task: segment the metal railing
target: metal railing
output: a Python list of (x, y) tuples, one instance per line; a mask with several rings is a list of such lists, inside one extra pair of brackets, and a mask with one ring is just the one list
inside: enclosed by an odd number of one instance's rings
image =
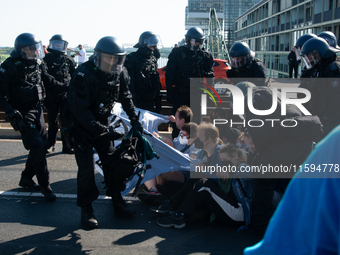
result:
[[(265, 66), (266, 72), (267, 77), (274, 78), (284, 78), (288, 77), (289, 73), (289, 68), (287, 56), (288, 56), (289, 52), (256, 52), (255, 56), (261, 60)], [(160, 50), (161, 57), (158, 61), (158, 67), (161, 68), (166, 66), (170, 52), (169, 50), (165, 51)], [(2, 63), (5, 59), (9, 57), (9, 53), (7, 51), (6, 53), (0, 52), (0, 63)], [(219, 53), (222, 59), (229, 59), (228, 53)], [(87, 50), (86, 55), (87, 59), (93, 54), (93, 50)], [(77, 63), (77, 56), (74, 52), (68, 51), (67, 54), (70, 55), (75, 55), (74, 58)], [(301, 65), (298, 70), (298, 77), (301, 73)], [(127, 52), (129, 53), (133, 51)]]

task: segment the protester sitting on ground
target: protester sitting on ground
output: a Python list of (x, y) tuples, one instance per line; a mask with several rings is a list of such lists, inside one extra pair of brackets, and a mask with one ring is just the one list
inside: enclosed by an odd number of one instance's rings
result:
[[(339, 162), (340, 125), (338, 126), (321, 141), (316, 146), (314, 150), (308, 157), (290, 183), (275, 213), (272, 217), (262, 241), (255, 245), (245, 249), (244, 255), (253, 255), (274, 254), (278, 255), (295, 254), (340, 254), (340, 195), (339, 190), (340, 182), (338, 170)], [(315, 168), (321, 167), (320, 171), (314, 171), (308, 166), (314, 166)]]
[(235, 128), (229, 128), (227, 129), (219, 129), (220, 135), (220, 137), (224, 144), (230, 143), (236, 145), (238, 140), (241, 135), (241, 131)]
[[(180, 131), (185, 123), (189, 123), (192, 118), (193, 114), (191, 109), (187, 106), (183, 105), (177, 109), (175, 116), (172, 115), (168, 117), (170, 121), (176, 124), (176, 126)], [(174, 140), (172, 140), (164, 136), (160, 136), (158, 133), (154, 132), (153, 133), (154, 136), (175, 149), (181, 151), (186, 148), (186, 142), (187, 138), (183, 135), (181, 130), (179, 134)], [(156, 185), (156, 181), (153, 179), (144, 183), (144, 186), (148, 189), (147, 192), (139, 193), (138, 196), (143, 202), (147, 195), (161, 195), (161, 194), (158, 190)]]
[[(180, 130), (182, 129), (182, 127), (185, 123), (189, 123), (192, 119), (193, 115), (192, 110), (187, 106), (183, 105), (177, 109), (175, 116), (171, 115), (170, 117), (169, 115), (169, 121), (175, 123), (177, 128)], [(179, 134), (176, 138), (172, 140), (166, 137), (160, 136), (155, 132), (153, 132), (153, 136), (154, 134), (156, 138), (158, 138), (170, 146), (178, 150), (182, 150), (185, 146), (185, 144), (181, 144), (180, 142), (181, 136), (181, 132)]]
[[(231, 172), (224, 172), (216, 173), (219, 177), (217, 184), (213, 179), (203, 178), (196, 182), (192, 189), (185, 198), (174, 214), (165, 217), (161, 217), (156, 220), (157, 224), (162, 227), (170, 227), (181, 228), (185, 227), (187, 219), (192, 217), (197, 209), (206, 208), (208, 211), (213, 213), (210, 218), (211, 221), (217, 218), (225, 223), (233, 225), (237, 224), (241, 224), (245, 222), (249, 223), (250, 219), (251, 205), (250, 199), (244, 200), (245, 196), (249, 197), (251, 193), (251, 179), (245, 179), (235, 179), (236, 176)], [(227, 144), (220, 149), (219, 156), (222, 162), (222, 166), (233, 166), (239, 170), (241, 166), (246, 166), (247, 157), (245, 151), (232, 144)], [(247, 194), (242, 194), (243, 189)]]
[[(219, 151), (221, 147), (218, 129), (209, 123), (203, 123), (198, 126), (197, 137), (202, 141), (203, 145), (203, 149), (198, 153), (196, 161), (197, 163), (196, 165), (201, 167), (213, 165), (220, 165), (221, 161), (219, 157)], [(202, 175), (192, 177), (192, 173), (189, 180), (182, 187), (165, 202), (159, 206), (151, 207), (150, 210), (159, 213), (166, 213), (170, 207), (173, 208), (177, 208), (183, 201), (186, 196), (193, 188), (195, 184), (198, 180), (202, 178)]]
[[(276, 109), (272, 114), (264, 116), (265, 115), (254, 114), (245, 103), (245, 108), (246, 124), (249, 120), (256, 119), (265, 122), (261, 127), (248, 126), (247, 128), (254, 144), (259, 158), (259, 164), (263, 166), (300, 166), (312, 150), (313, 142), (319, 139), (322, 134), (322, 126), (318, 116), (304, 116), (300, 109), (295, 105), (285, 105), (286, 109), (286, 116), (281, 116), (281, 100), (278, 95)], [(275, 205), (273, 205), (273, 200), (278, 183), (278, 174), (276, 174), (266, 178), (254, 178), (252, 199), (253, 207), (253, 212), (251, 225), (248, 229), (253, 233), (261, 236), (263, 235), (271, 217), (275, 210)], [(272, 89), (264, 87), (257, 87), (252, 89), (252, 103), (254, 108), (260, 111), (269, 109), (273, 104), (273, 93)], [(265, 121), (267, 119), (272, 119), (283, 120), (292, 119), (298, 124), (293, 127), (284, 127), (278, 122), (273, 124)], [(281, 186), (280, 192), (284, 192), (285, 187)], [(284, 175), (279, 178), (286, 178)]]
[[(190, 179), (190, 172), (185, 170), (181, 170), (177, 171), (174, 171), (161, 174), (155, 178), (147, 181), (144, 184), (148, 190), (147, 194), (139, 194), (139, 198), (144, 202), (149, 203), (155, 203), (154, 198), (150, 197), (151, 196), (164, 194), (167, 195), (174, 193), (173, 190), (177, 188), (178, 189), (186, 182)], [(195, 122), (184, 123), (181, 130), (182, 134), (180, 141), (184, 141), (186, 146), (179, 152), (181, 152), (188, 155), (195, 160), (200, 149), (203, 145), (201, 141), (197, 137), (197, 130), (198, 126)], [(172, 182), (171, 184), (167, 185), (164, 184), (168, 182)]]

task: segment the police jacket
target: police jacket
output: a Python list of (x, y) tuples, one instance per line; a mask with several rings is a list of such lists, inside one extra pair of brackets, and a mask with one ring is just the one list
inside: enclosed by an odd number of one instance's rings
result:
[(154, 100), (155, 96), (159, 96), (161, 85), (159, 79), (157, 60), (157, 58), (151, 50), (147, 47), (142, 47), (144, 48), (140, 48), (135, 52), (131, 53), (126, 57), (125, 66), (129, 73), (131, 80), (129, 86), (130, 92), (132, 93), (134, 101), (136, 97), (146, 100)]
[[(213, 56), (208, 52), (202, 49), (195, 51), (191, 51), (184, 45), (181, 46), (173, 49), (169, 56), (165, 74), (166, 80), (167, 93), (173, 94), (176, 93), (182, 93), (189, 94), (190, 90), (190, 78), (214, 78), (214, 72), (213, 67), (214, 63)], [(207, 79), (208, 84), (212, 85), (214, 79)]]
[(1, 64), (0, 71), (0, 108), (7, 113), (14, 108), (17, 109), (26, 109), (37, 105), (45, 96), (45, 89), (59, 91), (63, 88), (63, 84), (55, 80), (53, 76), (49, 75), (45, 63), (41, 60), (27, 60), (20, 57), (17, 57), (15, 53), (10, 54), (16, 57), (9, 57)]
[[(232, 80), (230, 81), (234, 84), (236, 84), (239, 82), (244, 81), (246, 80), (251, 82), (258, 86), (267, 86), (266, 81), (265, 68), (263, 64), (259, 59), (255, 58), (253, 58), (248, 64), (243, 66), (239, 68), (233, 68), (226, 71), (227, 75), (227, 77)], [(233, 79), (235, 78), (241, 78), (239, 79)]]
[(335, 54), (331, 57), (326, 59), (322, 59), (316, 66), (314, 76), (315, 78), (312, 79), (311, 91), (310, 91), (312, 95), (311, 102), (313, 113), (319, 117), (324, 126), (326, 133), (330, 131), (335, 127), (340, 124), (340, 63)]
[(126, 69), (124, 67), (122, 72), (118, 76), (117, 74), (111, 75), (103, 72), (96, 68), (93, 62), (91, 60), (84, 63), (76, 69), (71, 81), (67, 98), (70, 109), (70, 113), (75, 117), (77, 123), (90, 132), (94, 136), (101, 134), (108, 124), (108, 118), (111, 114), (111, 111), (115, 102), (119, 100), (122, 104), (124, 110), (130, 118), (130, 119), (136, 117), (134, 105), (132, 100), (132, 96), (128, 88), (129, 82), (129, 77)]
[[(281, 164), (287, 166), (294, 164), (298, 165), (303, 163), (303, 162), (311, 151), (313, 142), (319, 141), (323, 135), (322, 126), (320, 120), (317, 116), (304, 115), (295, 105), (286, 105), (286, 115), (281, 115), (281, 101), (279, 97), (276, 109), (272, 114), (263, 116), (257, 115), (251, 112), (248, 107), (245, 107), (245, 113), (246, 119), (245, 123), (252, 123), (247, 128), (255, 145), (256, 151), (259, 155), (260, 163), (267, 165), (271, 164), (272, 166)], [(253, 105), (256, 110), (267, 110), (271, 108), (273, 104), (273, 94), (271, 89), (266, 87), (258, 87), (253, 89)], [(294, 119), (294, 122), (288, 119)], [(263, 124), (261, 127), (261, 120)]]
[(54, 77), (57, 81), (64, 83), (65, 91), (62, 93), (65, 94), (70, 82), (72, 76), (75, 70), (75, 66), (76, 66), (75, 62), (72, 57), (65, 55), (65, 53), (53, 50), (54, 49), (48, 49), (49, 53), (48, 52), (45, 56), (44, 61), (46, 64), (48, 69), (48, 73)]

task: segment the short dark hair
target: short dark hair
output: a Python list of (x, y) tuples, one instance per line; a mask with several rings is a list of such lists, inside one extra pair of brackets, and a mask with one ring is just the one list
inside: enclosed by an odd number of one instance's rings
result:
[(183, 105), (177, 109), (178, 114), (179, 118), (180, 119), (184, 119), (185, 121), (185, 123), (189, 123), (192, 119), (193, 115), (192, 110), (190, 109), (191, 108), (185, 105)]
[(183, 125), (181, 130), (186, 132), (191, 138), (193, 138), (197, 136), (197, 132), (198, 126), (197, 124), (193, 122), (188, 122), (190, 123), (186, 123)]

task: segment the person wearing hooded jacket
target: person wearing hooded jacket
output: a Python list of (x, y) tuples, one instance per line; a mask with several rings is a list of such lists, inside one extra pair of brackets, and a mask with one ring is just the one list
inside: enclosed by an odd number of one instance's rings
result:
[[(65, 54), (67, 50), (68, 43), (62, 35), (57, 34), (51, 37), (49, 45), (47, 49), (48, 52), (45, 56), (44, 60), (48, 68), (48, 73), (54, 77), (58, 81), (64, 84), (64, 90), (60, 92), (56, 93), (56, 91), (47, 91), (46, 99), (44, 101), (44, 105), (46, 106), (48, 115), (48, 152), (53, 152), (55, 149), (55, 145), (57, 138), (57, 134), (59, 127), (59, 120), (58, 113), (60, 112), (61, 127), (66, 127), (65, 109), (67, 102), (67, 93), (70, 81), (75, 69), (76, 64), (74, 60), (69, 56)], [(72, 154), (74, 153), (73, 149), (67, 147), (63, 133), (61, 131), (62, 148), (62, 152), (68, 154)]]
[[(278, 95), (277, 108), (273, 113), (265, 116), (252, 113), (246, 105), (245, 110), (245, 122), (255, 119), (263, 121), (264, 125), (260, 127), (251, 126), (247, 126), (247, 130), (250, 134), (258, 155), (258, 163), (262, 166), (278, 166), (297, 167), (302, 164), (312, 150), (314, 142), (319, 140), (323, 135), (322, 125), (318, 117), (310, 115), (303, 116), (302, 112), (296, 105), (286, 105), (286, 115), (281, 117), (281, 103), (280, 98)], [(280, 176), (274, 173), (266, 178), (254, 178), (253, 183), (252, 203), (253, 207), (253, 214), (249, 230), (262, 236), (265, 231), (268, 223), (275, 209), (275, 205), (273, 203), (274, 191), (279, 189), (282, 194), (288, 183), (291, 176), (287, 175)], [(254, 108), (258, 110), (265, 110), (270, 109), (273, 103), (273, 93), (272, 89), (265, 87), (256, 87), (252, 89), (252, 100)], [(295, 126), (293, 127), (285, 127), (280, 124), (285, 119), (285, 125)], [(265, 119), (275, 119), (280, 121), (270, 122)], [(295, 119), (291, 123), (287, 119)], [(280, 177), (280, 187), (278, 181)]]
[(159, 36), (150, 31), (146, 31), (141, 34), (139, 38), (139, 42), (133, 47), (138, 50), (127, 55), (126, 60), (124, 64), (128, 71), (131, 80), (129, 86), (130, 91), (132, 94), (134, 103), (136, 107), (150, 111), (160, 113), (161, 109), (161, 96), (160, 94), (161, 86), (159, 78), (158, 67), (157, 61), (160, 57), (159, 49), (162, 45), (161, 40)]

